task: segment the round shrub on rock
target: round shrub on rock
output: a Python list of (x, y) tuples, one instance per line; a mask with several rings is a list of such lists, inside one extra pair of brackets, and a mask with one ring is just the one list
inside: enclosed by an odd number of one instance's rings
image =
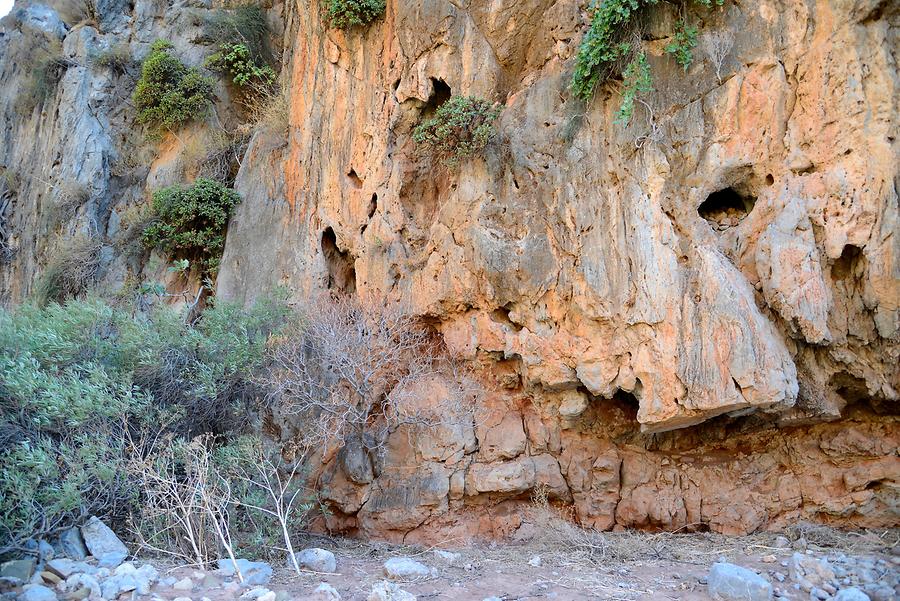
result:
[(173, 46), (166, 41), (158, 40), (151, 47), (151, 52), (142, 64), (141, 75), (133, 94), (132, 99), (138, 111), (137, 122), (155, 125), (159, 127), (172, 129), (206, 114), (214, 94), (213, 83), (210, 78), (202, 76), (196, 68), (188, 68), (176, 57), (168, 52)]
[(456, 164), (462, 159), (470, 157), (482, 151), (486, 146), (495, 132), (494, 124), (500, 113), (500, 107), (481, 98), (470, 96), (455, 96), (440, 106), (433, 117), (424, 121), (416, 127), (413, 133), (414, 140), (420, 145), (431, 149), (443, 157), (445, 163), (452, 165)]
[(213, 274), (217, 271), (225, 241), (225, 232), (228, 220), (241, 199), (238, 193), (218, 182), (210, 179), (199, 178), (190, 186), (173, 186), (154, 192), (152, 208), (155, 219), (142, 234), (145, 245), (182, 258), (195, 259), (206, 273)]
[(384, 0), (327, 0), (325, 7), (327, 24), (331, 27), (343, 29), (348, 29), (355, 26), (364, 26), (374, 21), (384, 14), (386, 5)]

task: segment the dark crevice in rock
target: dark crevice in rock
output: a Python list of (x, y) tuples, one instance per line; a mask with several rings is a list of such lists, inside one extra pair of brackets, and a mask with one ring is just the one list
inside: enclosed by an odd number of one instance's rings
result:
[(349, 253), (338, 249), (335, 231), (329, 227), (324, 230), (321, 239), (321, 247), (328, 271), (327, 288), (345, 294), (353, 294), (356, 290), (356, 277), (353, 257)]
[(831, 275), (833, 280), (843, 280), (848, 278), (859, 272), (858, 267), (865, 259), (861, 248), (855, 245), (847, 244), (843, 249), (840, 257), (831, 265)]
[(437, 109), (443, 104), (450, 99), (452, 95), (452, 91), (449, 85), (441, 79), (432, 78), (430, 79), (433, 89), (427, 101), (421, 111), (421, 118), (424, 119), (433, 116)]
[(373, 193), (370, 200), (369, 206), (367, 212), (367, 220), (368, 218), (370, 221), (377, 209), (377, 205), (378, 199), (377, 193)]
[(510, 303), (498, 308), (491, 313), (491, 318), (496, 322), (507, 326), (514, 331), (517, 332), (521, 331), (523, 326), (511, 319), (510, 315), (512, 308)]
[(721, 230), (738, 225), (753, 209), (756, 199), (748, 194), (740, 193), (733, 186), (711, 193), (707, 198), (698, 208), (698, 214), (710, 223), (714, 229)]
[(355, 170), (356, 169), (351, 168), (347, 174), (348, 178), (354, 187), (358, 189), (363, 186), (363, 181), (358, 175)]

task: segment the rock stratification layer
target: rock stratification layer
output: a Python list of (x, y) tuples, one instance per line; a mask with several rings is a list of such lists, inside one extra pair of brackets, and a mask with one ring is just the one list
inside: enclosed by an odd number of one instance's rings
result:
[[(580, 523), (596, 527), (701, 528), (734, 533), (781, 525), (799, 517), (847, 526), (897, 524), (900, 289), (897, 182), (898, 10), (893, 2), (776, 1), (689, 11), (700, 32), (694, 63), (685, 72), (663, 51), (679, 13), (665, 4), (647, 10), (645, 39), (655, 87), (626, 128), (614, 119), (622, 98), (615, 80), (600, 87), (591, 103), (577, 101), (569, 89), (573, 58), (589, 17), (578, 1), (389, 1), (384, 19), (365, 29), (328, 30), (317, 1), (271, 9), (286, 25), (284, 78), (290, 89), (290, 134), (286, 144), (263, 132), (253, 137), (235, 182), (244, 199), (230, 225), (216, 293), (247, 303), (280, 283), (299, 299), (324, 289), (402, 303), (440, 332), (453, 356), (475, 363), (485, 386), (474, 425), (411, 438), (398, 431), (381, 460), (360, 476), (351, 450), (328, 460), (317, 477), (333, 510), (327, 524), (335, 529), (413, 540), (451, 531), (507, 535), (521, 525), (520, 509), (537, 488), (573, 508)], [(448, 169), (419, 150), (411, 129), (450, 95), (477, 95), (503, 104), (497, 136), (484, 155)], [(144, 189), (171, 182), (185, 136), (180, 136), (136, 182), (81, 161), (79, 169), (93, 172), (92, 202), (126, 189), (125, 199), (92, 207), (111, 236), (120, 210)], [(39, 235), (28, 223), (40, 214), (40, 204), (23, 194), (11, 214), (31, 246), (2, 268), (4, 292), (14, 301), (23, 299), (39, 269)], [(58, 94), (57, 106), (80, 115), (98, 103), (83, 90), (71, 101)], [(4, 165), (45, 151), (15, 141), (0, 153)], [(182, 31), (175, 47), (191, 48), (190, 29), (169, 8), (162, 26)], [(20, 122), (6, 110), (6, 139), (14, 140), (45, 121)], [(131, 266), (113, 255), (106, 279), (120, 283)], [(150, 8), (139, 0), (130, 21), (108, 36), (126, 35)], [(47, 34), (93, 41), (88, 27), (67, 31), (47, 25)], [(441, 385), (435, 383), (421, 393), (440, 401)], [(63, 133), (48, 133), (45, 147), (64, 140)]]

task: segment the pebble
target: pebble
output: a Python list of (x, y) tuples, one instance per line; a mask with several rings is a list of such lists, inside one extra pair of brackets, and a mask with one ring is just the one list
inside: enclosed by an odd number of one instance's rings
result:
[(529, 559), (528, 564), (533, 567), (540, 567), (542, 563), (542, 560), (540, 556), (536, 555), (534, 556), (533, 556)]
[(191, 578), (186, 577), (174, 583), (172, 586), (173, 589), (181, 591), (188, 591), (193, 589), (194, 584)]
[(775, 555), (769, 554), (770, 555), (765, 555), (761, 557), (761, 561), (764, 563), (773, 563), (777, 561), (777, 559)]

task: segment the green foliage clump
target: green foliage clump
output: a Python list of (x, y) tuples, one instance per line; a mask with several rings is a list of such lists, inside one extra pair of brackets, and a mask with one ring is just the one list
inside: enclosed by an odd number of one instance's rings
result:
[(143, 242), (148, 247), (156, 247), (179, 258), (196, 259), (205, 273), (211, 276), (217, 272), (225, 241), (225, 232), (228, 220), (241, 199), (237, 192), (216, 181), (199, 177), (191, 186), (170, 186), (153, 194), (152, 210), (155, 220), (143, 231)]
[(622, 102), (617, 115), (617, 121), (623, 124), (627, 124), (633, 115), (635, 100), (640, 96), (650, 92), (652, 88), (652, 81), (649, 66), (644, 53), (640, 52), (627, 65), (623, 74), (623, 79), (625, 83)]
[(248, 4), (230, 10), (222, 9), (215, 11), (207, 21), (205, 28), (205, 38), (225, 46), (244, 45), (249, 51), (250, 58), (255, 64), (264, 65), (270, 65), (274, 63), (274, 58), (269, 44), (270, 32), (269, 24), (264, 11), (260, 6)]
[(205, 64), (209, 69), (226, 74), (232, 83), (240, 88), (248, 88), (253, 90), (268, 87), (274, 84), (277, 78), (275, 71), (268, 65), (258, 64), (253, 58), (247, 45), (243, 43), (236, 44), (226, 43), (221, 45), (220, 51), (208, 57)]
[(327, 0), (325, 7), (326, 12), (325, 20), (329, 27), (344, 29), (349, 29), (355, 26), (365, 26), (376, 20), (384, 14), (386, 7), (385, 0)]
[(140, 78), (134, 91), (132, 98), (138, 112), (138, 122), (169, 129), (174, 129), (185, 123), (202, 116), (208, 111), (213, 94), (213, 83), (211, 79), (201, 75), (196, 68), (189, 68), (169, 52), (173, 45), (165, 41), (159, 40), (152, 45), (150, 54), (143, 63)]
[(495, 133), (495, 122), (501, 111), (500, 107), (481, 98), (464, 96), (454, 96), (437, 108), (435, 115), (419, 124), (413, 132), (413, 138), (419, 144), (431, 149), (443, 157), (444, 161), (451, 166), (482, 151)]
[[(596, 88), (625, 64), (624, 78), (625, 94), (618, 120), (626, 125), (633, 112), (633, 103), (637, 94), (649, 92), (653, 87), (645, 56), (639, 45), (628, 42), (626, 38), (630, 34), (629, 27), (635, 20), (642, 8), (656, 5), (659, 0), (591, 0), (591, 23), (579, 46), (571, 86), (573, 93), (579, 98), (586, 101), (591, 98)], [(692, 62), (692, 49), (697, 44), (697, 28), (687, 25), (683, 19), (678, 25), (674, 40), (666, 46), (665, 51), (673, 55), (678, 63), (686, 70)], [(721, 6), (725, 0), (695, 0), (708, 9), (713, 5)], [(629, 77), (639, 77), (641, 81), (629, 81)]]
[(200, 433), (225, 434), (246, 432), (248, 423), (251, 373), (261, 366), (268, 337), (279, 328), (287, 313), (282, 301), (263, 301), (249, 310), (218, 303), (206, 310), (196, 324), (189, 324), (173, 310), (161, 306), (149, 314), (135, 313), (129, 308), (116, 308), (95, 299), (38, 307), (26, 304), (15, 312), (0, 310), (0, 558), (32, 536), (41, 536), (77, 523), (93, 513), (120, 526), (137, 508), (143, 491), (125, 469), (130, 461), (161, 452), (152, 441), (183, 439)]
[(686, 72), (693, 60), (692, 50), (697, 44), (698, 29), (694, 26), (689, 25), (683, 20), (679, 20), (676, 25), (676, 29), (672, 41), (665, 46), (665, 52), (673, 56), (678, 63)]

